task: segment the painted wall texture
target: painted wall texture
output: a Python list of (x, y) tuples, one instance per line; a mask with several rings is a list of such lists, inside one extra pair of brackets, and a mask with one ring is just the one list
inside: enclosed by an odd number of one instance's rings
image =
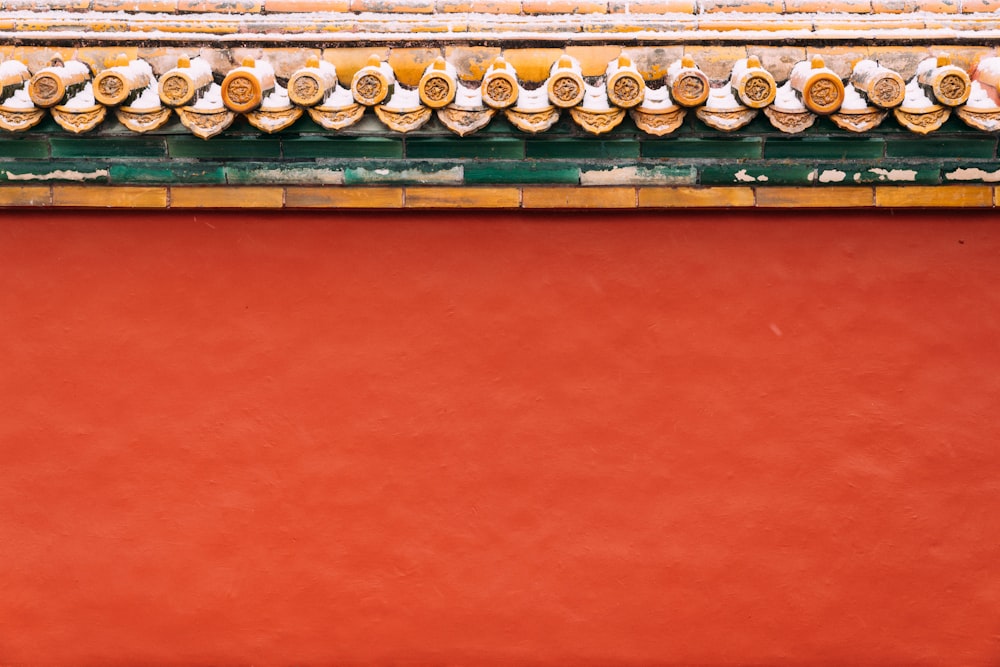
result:
[(359, 664), (1000, 665), (1000, 423), (1000, 228), (989, 214), (627, 215), (338, 214), (208, 213), (58, 215), (32, 211), (0, 220), (0, 665)]

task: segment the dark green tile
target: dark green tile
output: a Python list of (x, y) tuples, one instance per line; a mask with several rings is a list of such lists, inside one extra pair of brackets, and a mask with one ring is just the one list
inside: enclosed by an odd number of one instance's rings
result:
[(135, 158), (154, 158), (167, 156), (164, 139), (157, 137), (145, 137), (132, 135), (120, 137), (97, 136), (91, 137), (86, 136), (76, 137), (50, 137), (51, 151), (52, 157)]
[(184, 137), (179, 136), (166, 138), (170, 157), (186, 158), (214, 158), (218, 159), (233, 158), (280, 158), (280, 140), (275, 137), (251, 136), (224, 136), (216, 137), (206, 140), (191, 136)]
[(941, 182), (946, 184), (969, 183), (1000, 183), (1000, 164), (994, 163), (953, 163), (941, 165)]
[(639, 142), (634, 140), (601, 139), (586, 137), (578, 138), (560, 138), (556, 139), (534, 138), (525, 140), (526, 158), (547, 159), (597, 159), (620, 158), (639, 158)]
[(980, 135), (971, 135), (967, 138), (941, 138), (930, 135), (925, 137), (899, 138), (888, 139), (886, 143), (886, 157), (925, 157), (946, 160), (950, 158), (980, 158), (991, 159), (995, 156), (997, 140), (994, 136)]
[(850, 173), (850, 178), (857, 183), (868, 184), (901, 185), (916, 184), (936, 184), (940, 182), (941, 170), (935, 166), (919, 166), (903, 162), (886, 161), (885, 163), (876, 165), (866, 165), (853, 168)]
[(663, 138), (647, 139), (642, 142), (642, 156), (652, 158), (729, 158), (733, 159), (750, 158), (760, 158), (763, 154), (763, 140), (759, 137), (730, 137), (708, 138), (681, 137), (673, 138), (668, 136)]
[(642, 165), (619, 163), (610, 165), (591, 165), (581, 166), (581, 184), (589, 185), (695, 185), (697, 181), (697, 171), (695, 167), (688, 165)]
[(478, 132), (479, 135), (490, 134), (488, 135), (499, 134), (519, 135), (523, 137), (524, 133), (513, 126), (502, 112), (498, 112), (487, 126)]
[(467, 138), (451, 137), (435, 137), (433, 138), (409, 138), (405, 140), (405, 152), (407, 157), (416, 159), (433, 158), (503, 159), (523, 159), (525, 151), (524, 140), (505, 137), (471, 137)]
[(816, 177), (816, 169), (810, 165), (753, 163), (745, 164), (711, 165), (702, 167), (700, 171), (700, 183), (704, 185), (729, 185), (738, 184), (754, 186), (779, 185), (809, 185), (813, 183)]
[(47, 139), (39, 138), (12, 137), (0, 140), (0, 159), (7, 158), (44, 158), (49, 156), (49, 145)]
[(20, 160), (4, 164), (0, 171), (0, 181), (16, 182), (23, 184), (44, 183), (48, 182), (105, 183), (109, 182), (109, 165), (105, 162), (96, 162), (87, 160), (67, 161), (24, 161)]
[(313, 162), (236, 162), (225, 165), (226, 181), (231, 184), (278, 184), (301, 185), (335, 185), (344, 183), (344, 173), (342, 168), (328, 165), (319, 165)]
[(469, 163), (464, 166), (465, 182), (469, 184), (531, 184), (540, 183), (575, 184), (579, 182), (580, 172), (578, 166), (564, 163), (527, 161), (521, 162), (499, 162)]
[(464, 176), (463, 166), (459, 164), (400, 161), (398, 162), (374, 162), (361, 165), (347, 166), (344, 170), (344, 183), (349, 185), (356, 184), (462, 184)]
[(282, 138), (283, 154), (285, 158), (401, 158), (403, 154), (403, 141), (398, 138), (356, 136), (358, 137), (303, 136), (295, 138)]
[[(477, 135), (490, 134), (507, 134), (522, 138), (528, 138), (533, 135), (517, 128), (508, 120), (503, 112), (498, 112), (491, 121), (489, 125), (478, 132)], [(552, 136), (565, 137), (569, 135), (580, 135), (589, 137), (593, 135), (584, 135), (581, 129), (571, 119), (568, 113), (563, 113), (559, 119), (549, 129), (544, 132), (544, 136)]]
[(205, 162), (189, 163), (168, 162), (164, 163), (143, 163), (113, 164), (110, 169), (110, 175), (112, 183), (156, 183), (160, 184), (209, 183), (225, 183), (225, 174), (221, 164)]
[(764, 156), (770, 158), (834, 159), (881, 158), (884, 152), (885, 142), (882, 138), (854, 137), (837, 138), (829, 137), (814, 137), (790, 138), (770, 138), (765, 141)]

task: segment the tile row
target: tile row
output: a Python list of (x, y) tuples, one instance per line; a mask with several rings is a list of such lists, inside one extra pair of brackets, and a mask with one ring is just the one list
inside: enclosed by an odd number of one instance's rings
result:
[[(421, 0), (417, 4), (402, 0), (372, 0), (375, 11), (291, 13), (249, 11), (260, 4), (238, 0), (222, 3), (198, 3), (181, 13), (92, 11), (85, 2), (80, 10), (36, 11), (27, 8), (0, 12), (0, 39), (10, 43), (43, 45), (55, 39), (67, 42), (85, 39), (95, 45), (104, 42), (142, 46), (152, 43), (283, 46), (291, 40), (307, 44), (364, 43), (368, 44), (503, 43), (511, 47), (530, 42), (592, 43), (596, 41), (657, 44), (711, 44), (787, 40), (820, 45), (833, 39), (861, 44), (880, 43), (984, 43), (998, 36), (994, 8), (947, 13), (921, 11), (896, 13), (862, 12), (791, 13), (761, 12), (713, 11), (690, 13), (669, 11), (671, 2), (644, 5), (622, 0), (622, 8), (640, 13), (602, 12), (603, 2), (586, 5), (596, 13), (579, 12), (556, 1), (540, 0), (538, 7), (552, 13), (509, 13), (502, 11), (505, 0), (485, 4), (457, 5), (478, 10), (473, 12), (436, 12), (439, 3), (451, 0)], [(157, 6), (160, 0), (144, 1), (129, 6)]]
[(875, 129), (889, 117), (917, 135), (939, 130), (953, 113), (970, 126), (985, 132), (1000, 131), (1000, 56), (982, 54), (963, 68), (944, 53), (920, 59), (909, 78), (871, 57), (855, 59), (844, 77), (817, 55), (796, 62), (781, 82), (755, 53), (725, 64), (721, 80), (711, 78), (692, 55), (637, 64), (624, 51), (604, 62), (600, 50), (588, 51), (584, 62), (569, 52), (552, 49), (529, 49), (457, 64), (431, 51), (395, 61), (376, 50), (349, 71), (339, 70), (332, 60), (310, 53), (287, 77), (280, 77), (271, 61), (246, 57), (240, 65), (220, 71), (204, 53), (178, 58), (174, 66), (158, 73), (150, 62), (125, 52), (100, 64), (56, 55), (32, 71), (26, 58), (10, 57), (0, 64), (0, 128), (9, 132), (27, 132), (49, 114), (64, 129), (75, 134), (92, 131), (104, 122), (110, 109), (123, 126), (139, 134), (164, 126), (174, 113), (189, 131), (204, 140), (221, 134), (242, 114), (259, 131), (270, 134), (287, 129), (305, 115), (325, 130), (340, 131), (357, 124), (370, 109), (388, 131), (405, 134), (420, 129), (433, 118), (462, 138), (486, 128), (499, 113), (525, 134), (548, 132), (565, 113), (589, 135), (609, 134), (629, 116), (638, 128), (652, 136), (664, 136), (678, 130), (689, 112), (715, 131), (732, 132), (747, 126), (761, 112), (781, 133), (798, 134), (810, 129), (819, 117), (828, 117), (840, 130), (860, 134)]
[(998, 140), (995, 134), (972, 131), (953, 119), (938, 133), (920, 137), (894, 127), (883, 127), (863, 135), (842, 134), (826, 119), (810, 130), (794, 137), (779, 134), (763, 118), (737, 133), (716, 133), (690, 118), (680, 130), (665, 137), (650, 137), (630, 122), (611, 135), (589, 137), (567, 122), (542, 135), (525, 135), (501, 118), (478, 135), (463, 138), (452, 135), (444, 128), (426, 126), (423, 130), (405, 135), (384, 135), (382, 126), (371, 118), (342, 133), (319, 131), (312, 122), (304, 119), (285, 132), (263, 136), (243, 121), (209, 142), (193, 137), (178, 121), (172, 121), (157, 131), (137, 136), (113, 125), (90, 134), (71, 135), (49, 120), (25, 134), (0, 134), (0, 159), (90, 158), (171, 160), (182, 159), (221, 160), (263, 159), (274, 160), (426, 159), (459, 160), (618, 160), (637, 159), (757, 161), (763, 159), (813, 160), (910, 159), (937, 162), (960, 159), (996, 160)]
[(626, 160), (554, 161), (479, 161), (411, 160), (248, 161), (190, 160), (160, 161), (138, 160), (131, 161), (54, 159), (43, 160), (20, 159), (0, 162), (0, 185), (55, 183), (71, 183), (95, 186), (203, 184), (207, 185), (376, 186), (452, 185), (462, 187), (523, 185), (636, 186), (799, 186), (819, 190), (872, 185), (927, 186), (951, 186), (1000, 183), (1000, 165), (993, 161), (971, 159), (940, 162), (897, 160), (792, 161), (788, 160), (734, 161), (693, 163)]
[(480, 187), (428, 186), (396, 187), (342, 187), (336, 188), (264, 186), (126, 186), (30, 185), (0, 186), (0, 207), (43, 207), (159, 209), (222, 208), (288, 209), (305, 208), (376, 209), (411, 208), (453, 209), (551, 209), (714, 208), (747, 207), (773, 208), (792, 207), (846, 208), (891, 207), (991, 208), (997, 205), (997, 188), (983, 185), (941, 186), (855, 186), (833, 190), (793, 187), (711, 187), (667, 186), (582, 188), (569, 186)]
[(867, 14), (872, 13), (896, 14), (922, 12), (937, 14), (954, 14), (991, 12), (1000, 7), (996, 0), (791, 0), (437, 0), (235, 0), (224, 2), (205, 0), (45, 0), (4, 0), (0, 7), (4, 11), (32, 10), (37, 12), (46, 11), (150, 12), (157, 13), (212, 12), (235, 14), (309, 13), (320, 12), (474, 13), (478, 12), (511, 15), (552, 14), (606, 14), (675, 13), (692, 15), (726, 13), (806, 14), (825, 13)]

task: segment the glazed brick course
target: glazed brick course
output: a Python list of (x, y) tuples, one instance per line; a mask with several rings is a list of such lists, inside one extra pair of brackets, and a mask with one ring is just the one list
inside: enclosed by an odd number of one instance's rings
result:
[(214, 187), (196, 186), (108, 186), (100, 188), (70, 184), (0, 186), (0, 207), (51, 206), (104, 208), (251, 208), (266, 209), (289, 208), (386, 209), (406, 207), (446, 209), (507, 208), (540, 208), (544, 209), (719, 208), (745, 207), (776, 208), (794, 207), (855, 208), (869, 207), (910, 208), (939, 207), (943, 208), (996, 207), (997, 187), (973, 185), (944, 187), (897, 186), (853, 187), (830, 190), (796, 187), (693, 187), (689, 186), (580, 188), (576, 186), (516, 187), (340, 187), (336, 188), (253, 186)]
[(752, 14), (905, 14), (919, 12), (944, 15), (961, 13), (968, 14), (995, 12), (1000, 6), (1000, 0), (795, 0), (652, 0), (220, 0), (47, 0), (43, 2), (28, 0), (3, 0), (3, 10), (63, 11), (142, 12), (203, 12), (231, 14), (329, 12), (428, 13), (482, 13), (515, 15), (578, 14)]
[[(243, 123), (208, 141), (194, 137), (175, 121), (147, 135), (125, 134), (113, 120), (88, 135), (70, 136), (49, 121), (21, 135), (0, 135), (0, 205), (232, 207), (330, 206), (335, 207), (576, 207), (611, 208), (693, 206), (981, 206), (993, 198), (1000, 171), (996, 163), (997, 137), (953, 122), (934, 135), (921, 136), (889, 126), (859, 137), (820, 124), (800, 135), (782, 135), (762, 121), (732, 135), (722, 135), (703, 126), (692, 114), (676, 134), (660, 137), (647, 136), (629, 123), (603, 138), (585, 135), (565, 116), (549, 135), (527, 136), (499, 119), (479, 134), (460, 139), (433, 122), (414, 134), (386, 136), (384, 127), (370, 118), (340, 133), (326, 132), (309, 121), (275, 135), (262, 135)], [(900, 193), (914, 191), (912, 201)]]

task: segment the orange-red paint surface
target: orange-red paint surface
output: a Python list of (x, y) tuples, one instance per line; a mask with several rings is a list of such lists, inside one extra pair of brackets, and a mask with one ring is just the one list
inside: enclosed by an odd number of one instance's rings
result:
[(6, 214), (0, 222), (0, 665), (366, 664), (999, 665), (1000, 651), (1000, 225), (992, 215), (967, 212), (790, 214), (724, 213), (664, 215), (356, 214), (31, 212)]

